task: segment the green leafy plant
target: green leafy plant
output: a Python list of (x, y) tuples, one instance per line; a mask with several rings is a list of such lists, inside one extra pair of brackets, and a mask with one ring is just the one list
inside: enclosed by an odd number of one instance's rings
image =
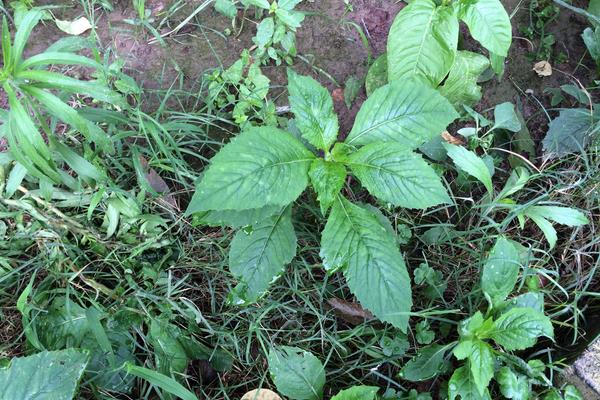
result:
[[(102, 66), (93, 60), (70, 52), (68, 46), (59, 41), (44, 52), (23, 60), (23, 52), (30, 34), (43, 15), (42, 10), (32, 9), (25, 14), (15, 35), (12, 44), (6, 17), (3, 22), (2, 39), (3, 66), (0, 72), (0, 83), (7, 95), (10, 109), (5, 116), (6, 126), (3, 130), (8, 140), (10, 154), (17, 163), (17, 173), (24, 171), (38, 179), (41, 186), (50, 187), (61, 183), (73, 190), (79, 190), (82, 184), (91, 184), (107, 181), (107, 175), (94, 164), (63, 143), (54, 132), (57, 122), (62, 122), (84, 137), (87, 145), (95, 145), (98, 151), (109, 154), (113, 151), (113, 144), (109, 137), (98, 126), (82, 116), (79, 112), (67, 104), (62, 98), (75, 94), (83, 95), (123, 108), (127, 106), (121, 95), (111, 90), (102, 81), (82, 81), (61, 74), (41, 69), (49, 65), (75, 65), (102, 70)], [(81, 181), (76, 180), (69, 172), (74, 171)], [(62, 92), (58, 96), (52, 92), (54, 90)], [(46, 118), (52, 118), (50, 124)]]
[(0, 399), (29, 400), (34, 398), (73, 399), (77, 392), (78, 384), (88, 363), (89, 356), (86, 352), (75, 349), (68, 349), (60, 351), (41, 352), (31, 356), (12, 359), (7, 367), (0, 369)]
[(458, 116), (449, 102), (436, 91), (417, 81), (398, 81), (380, 88), (364, 103), (355, 120), (354, 127), (343, 142), (338, 142), (338, 124), (329, 92), (312, 79), (288, 70), (288, 85), (290, 104), (301, 138), (272, 127), (251, 128), (244, 131), (223, 148), (214, 158), (199, 183), (186, 213), (195, 215), (196, 223), (246, 228), (238, 231), (231, 244), (229, 268), (240, 282), (231, 294), (231, 301), (241, 304), (253, 303), (264, 294), (271, 282), (279, 276), (296, 253), (296, 238), (292, 223), (292, 204), (310, 183), (317, 194), (323, 215), (331, 208), (321, 241), (321, 255), (325, 269), (330, 273), (342, 271), (351, 290), (362, 304), (382, 320), (406, 331), (411, 305), (410, 278), (389, 224), (376, 209), (353, 203), (341, 194), (349, 169), (370, 193), (384, 202), (401, 207), (421, 209), (451, 202), (439, 176), (421, 157), (412, 151), (441, 131)]
[(533, 347), (541, 336), (553, 339), (554, 333), (551, 320), (544, 314), (543, 294), (535, 291), (525, 292), (509, 299), (519, 278), (521, 267), (526, 262), (527, 252), (521, 245), (500, 235), (487, 257), (481, 271), (481, 290), (489, 305), (485, 313), (478, 311), (458, 324), (458, 340), (445, 345), (433, 344), (420, 350), (418, 354), (401, 369), (400, 378), (416, 382), (430, 379), (447, 371), (449, 362), (448, 355), (452, 354), (462, 365), (455, 369), (448, 383), (448, 399), (491, 399), (490, 383), (495, 380), (501, 393), (507, 398), (530, 398), (533, 394), (532, 385), (544, 386), (549, 389), (552, 385), (544, 375), (545, 364), (538, 360), (525, 361), (511, 353)]
[[(296, 31), (300, 26), (305, 17), (304, 13), (294, 9), (302, 0), (272, 0), (238, 0), (246, 11), (251, 6), (256, 7), (258, 15), (269, 14), (257, 25), (257, 32), (253, 39), (256, 48), (251, 55), (261, 63), (265, 64), (272, 60), (279, 66), (283, 61), (289, 64), (293, 64), (293, 58), (297, 55), (296, 42)], [(236, 0), (216, 0), (215, 9), (227, 17), (233, 18), (237, 16)]]
[[(455, 106), (472, 104), (480, 100), (481, 92), (477, 83), (481, 74), (490, 66), (499, 74), (503, 71), (503, 64), (512, 41), (512, 31), (509, 17), (499, 0), (481, 0), (469, 1), (465, 0), (445, 1), (439, 5), (431, 0), (417, 0), (412, 2), (398, 13), (390, 30), (387, 46), (387, 53), (375, 61), (367, 77), (367, 94), (385, 81), (389, 82), (413, 77), (419, 79), (437, 89)], [(489, 53), (490, 62), (486, 57), (470, 51), (458, 50), (459, 32), (459, 19), (467, 25), (471, 34)]]
[(219, 110), (230, 110), (235, 123), (239, 124), (242, 128), (251, 125), (259, 124), (273, 125), (277, 124), (275, 105), (266, 98), (270, 87), (270, 80), (262, 72), (258, 62), (254, 60), (248, 51), (244, 50), (240, 58), (234, 64), (224, 71), (216, 70), (209, 76), (210, 83), (208, 88), (210, 103)]

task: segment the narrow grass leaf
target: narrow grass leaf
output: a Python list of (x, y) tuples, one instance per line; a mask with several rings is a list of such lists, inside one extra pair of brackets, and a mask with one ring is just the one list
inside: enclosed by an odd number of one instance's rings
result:
[(145, 380), (151, 384), (158, 387), (163, 390), (184, 400), (198, 400), (195, 394), (173, 379), (169, 377), (146, 368), (134, 365), (130, 363), (126, 363), (125, 366), (128, 373)]

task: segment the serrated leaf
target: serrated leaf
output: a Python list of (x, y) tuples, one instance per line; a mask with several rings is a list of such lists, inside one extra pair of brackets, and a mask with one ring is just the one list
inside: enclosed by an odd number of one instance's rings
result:
[(543, 293), (537, 292), (528, 292), (512, 298), (507, 301), (502, 309), (505, 312), (513, 308), (530, 308), (542, 313), (544, 312), (544, 298)]
[(275, 11), (276, 16), (278, 17), (280, 21), (284, 23), (290, 30), (294, 31), (301, 26), (301, 24), (305, 17), (305, 13), (298, 11), (294, 11), (288, 10), (281, 8), (277, 8)]
[(345, 142), (355, 146), (362, 146), (375, 142), (397, 142), (409, 149), (414, 149), (438, 135), (453, 121), (459, 116), (450, 103), (437, 91), (420, 82), (409, 80), (403, 80), (390, 83), (376, 90), (363, 104), (356, 117), (354, 125)]
[(489, 130), (500, 129), (504, 129), (508, 130), (512, 132), (518, 132), (522, 129), (521, 123), (516, 112), (513, 104), (509, 102), (506, 102), (495, 106), (494, 111), (494, 117), (495, 119), (493, 127)]
[(521, 400), (525, 400), (529, 399), (530, 392), (529, 388), (529, 384), (525, 376), (518, 375), (511, 370), (510, 368), (505, 366), (501, 368), (496, 375), (496, 380), (503, 396), (508, 399)]
[(365, 79), (365, 90), (368, 97), (377, 89), (387, 84), (388, 82), (387, 77), (388, 73), (387, 58), (387, 53), (382, 53), (373, 63), (369, 69)]
[(469, 362), (468, 362), (474, 383), (479, 393), (479, 395), (484, 396), (487, 390), (487, 388), (494, 374), (494, 357), (492, 348), (488, 344), (481, 340), (474, 340), (471, 353), (468, 355)]
[(502, 314), (495, 322), (494, 326), (489, 336), (498, 344), (504, 347), (506, 351), (521, 350), (534, 346), (539, 337), (544, 336), (553, 339), (553, 327), (550, 319), (542, 313), (530, 308), (514, 308)]
[(379, 387), (373, 386), (354, 386), (339, 392), (330, 400), (374, 400), (376, 395), (379, 390)]
[(399, 376), (403, 379), (414, 382), (425, 381), (431, 379), (436, 376), (442, 371), (445, 361), (446, 354), (451, 347), (434, 344), (420, 349), (417, 355), (404, 365), (399, 374)]
[(211, 211), (200, 213), (194, 215), (194, 225), (223, 226), (227, 226), (233, 228), (240, 228), (246, 226), (251, 226), (272, 216), (280, 211), (282, 207), (278, 206), (268, 205), (261, 208), (244, 210), (231, 210)]
[(412, 303), (410, 281), (403, 258), (399, 251), (395, 240), (373, 212), (353, 204), (340, 195), (334, 204), (322, 235), (320, 253), (325, 268), (329, 271), (344, 267), (344, 273), (350, 290), (355, 294), (362, 306), (366, 308), (382, 321), (388, 322), (406, 333), (410, 310)]
[(292, 260), (296, 253), (297, 241), (291, 219), (291, 207), (288, 206), (279, 213), (264, 220), (254, 225), (251, 232), (247, 233), (243, 230), (238, 231), (232, 242), (229, 257), (229, 267), (233, 275), (242, 282), (236, 290), (236, 296), (248, 303), (252, 303), (262, 296), (274, 280), (283, 273), (285, 266)]
[(455, 370), (448, 384), (448, 392), (449, 400), (453, 400), (458, 398), (464, 400), (491, 400), (491, 398), (488, 390), (486, 389), (482, 396), (479, 392), (469, 369), (465, 365)]
[(473, 152), (466, 149), (465, 147), (444, 143), (444, 147), (446, 148), (448, 155), (459, 169), (474, 177), (478, 180), (483, 183), (489, 193), (493, 195), (493, 188), (490, 171), (484, 161)]
[(321, 398), (323, 393), (323, 387), (325, 383), (325, 375), (324, 368), (320, 360), (311, 353), (296, 347), (278, 346), (271, 349), (268, 356), (269, 367), (269, 371), (279, 393), (294, 400), (317, 400)]
[(500, 56), (506, 57), (512, 41), (512, 28), (508, 14), (499, 0), (473, 0), (475, 1), (466, 2), (460, 11), (459, 16), (467, 25), (472, 37), (476, 40), (491, 53)]
[(589, 109), (578, 108), (576, 109), (568, 109), (562, 110), (557, 118), (553, 119), (550, 123), (548, 132), (542, 142), (543, 144), (544, 153), (559, 157), (563, 156), (570, 153), (577, 153), (583, 151), (589, 143), (591, 135), (594, 130), (594, 118)]
[(88, 353), (73, 348), (60, 351), (45, 351), (26, 357), (13, 358), (7, 368), (0, 369), (0, 399), (15, 400), (29, 400), (38, 399), (67, 400), (73, 399), (77, 391), (78, 383), (84, 373), (88, 360)]
[(405, 148), (402, 144), (391, 142), (393, 143), (372, 143), (361, 148), (356, 152), (350, 155), (346, 163), (370, 193), (384, 201), (400, 207), (422, 209), (444, 203), (452, 203), (440, 178), (432, 168), (425, 162), (421, 156)]
[(443, 85), (439, 87), (440, 93), (452, 103), (456, 107), (463, 105), (472, 105), (481, 99), (481, 89), (477, 83), (480, 76), (489, 66), (490, 64), (487, 58), (479, 54), (467, 51), (458, 51), (453, 65)]
[(512, 291), (518, 279), (520, 267), (520, 258), (518, 250), (511, 241), (503, 237), (499, 237), (489, 255), (483, 268), (481, 279), (482, 290), (491, 298), (493, 307), (500, 304)]
[(213, 159), (198, 186), (186, 213), (188, 215), (197, 212), (219, 210), (245, 210), (263, 207), (267, 205), (287, 205), (296, 199), (308, 185), (308, 168), (315, 157), (298, 140), (288, 133), (272, 127), (261, 127), (247, 129), (221, 149)]
[(326, 161), (322, 159), (315, 159), (312, 164), (309, 173), (310, 179), (313, 187), (316, 191), (322, 214), (325, 215), (327, 211), (344, 185), (346, 176), (346, 169), (342, 164), (334, 162)]
[(445, 78), (453, 65), (457, 49), (459, 29), (459, 24), (453, 8), (449, 6), (437, 6), (433, 0), (415, 0), (400, 11), (392, 24), (388, 38), (387, 52), (388, 66), (388, 82), (413, 77), (424, 78), (435, 87)]
[(292, 69), (288, 69), (288, 86), (290, 107), (296, 117), (295, 122), (303, 137), (307, 140), (314, 146), (322, 150), (328, 150), (335, 141), (336, 141), (339, 127), (337, 117), (333, 109), (333, 101), (328, 91), (316, 81), (310, 77), (298, 75)]

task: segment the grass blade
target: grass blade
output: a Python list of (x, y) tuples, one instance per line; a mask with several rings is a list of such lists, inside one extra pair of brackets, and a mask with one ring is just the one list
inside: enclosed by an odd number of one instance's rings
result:
[(164, 375), (146, 368), (133, 365), (129, 363), (125, 364), (127, 373), (131, 374), (139, 378), (143, 379), (169, 393), (179, 397), (183, 400), (199, 400), (196, 396), (182, 385), (173, 379)]

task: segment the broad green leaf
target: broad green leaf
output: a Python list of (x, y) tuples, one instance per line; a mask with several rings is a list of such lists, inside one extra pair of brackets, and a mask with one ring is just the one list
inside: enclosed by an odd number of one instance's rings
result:
[(194, 214), (194, 218), (193, 220), (195, 225), (222, 226), (227, 226), (233, 228), (240, 228), (246, 226), (252, 226), (259, 222), (269, 218), (280, 211), (282, 207), (280, 206), (267, 205), (261, 208), (244, 210), (232, 210), (210, 211)]
[(337, 138), (339, 126), (337, 117), (333, 109), (333, 101), (328, 91), (316, 81), (310, 77), (299, 75), (292, 70), (288, 68), (288, 83), (289, 99), (291, 110), (296, 117), (295, 122), (296, 126), (300, 131), (305, 139), (314, 146), (319, 149), (327, 151), (336, 140)]
[(354, 125), (345, 143), (357, 146), (361, 146), (375, 142), (397, 142), (409, 149), (414, 149), (438, 135), (453, 121), (459, 116), (450, 103), (437, 91), (420, 82), (409, 80), (403, 80), (390, 83), (376, 90), (363, 104), (356, 117)]
[(590, 105), (590, 96), (587, 91), (583, 89), (577, 85), (571, 84), (565, 84), (560, 86), (561, 90), (571, 96), (575, 99), (580, 103), (584, 105)]
[(484, 161), (473, 152), (468, 150), (464, 147), (455, 145), (448, 143), (444, 143), (444, 147), (446, 148), (448, 155), (459, 169), (474, 177), (478, 180), (483, 183), (489, 193), (493, 195), (493, 188), (490, 171)]
[(271, 348), (268, 357), (269, 371), (279, 393), (293, 400), (317, 400), (321, 398), (323, 394), (323, 387), (325, 383), (325, 375), (324, 368), (321, 361), (312, 354), (296, 347), (280, 346)]
[(521, 123), (516, 112), (513, 104), (509, 102), (505, 102), (496, 106), (494, 110), (494, 117), (495, 119), (493, 127), (489, 130), (501, 129), (505, 129), (514, 132), (518, 132), (522, 129)]
[(422, 209), (444, 203), (452, 203), (438, 175), (420, 156), (399, 143), (392, 142), (390, 143), (372, 143), (361, 148), (356, 152), (350, 155), (346, 163), (369, 192), (381, 200), (400, 207)]
[(294, 31), (301, 26), (301, 24), (305, 17), (305, 13), (298, 11), (294, 11), (288, 10), (281, 8), (277, 8), (275, 12), (276, 15), (282, 23), (283, 22), (290, 30)]
[(293, 10), (297, 4), (298, 4), (303, 0), (279, 0), (278, 3), (278, 7), (289, 11)]
[(254, 302), (264, 294), (271, 283), (283, 273), (286, 265), (291, 262), (296, 253), (297, 241), (291, 219), (291, 207), (287, 206), (277, 214), (255, 224), (249, 234), (243, 230), (238, 231), (232, 242), (229, 257), (229, 267), (232, 273), (240, 282), (235, 291), (236, 299), (243, 300), (245, 304)]
[(431, 345), (420, 349), (416, 356), (414, 357), (402, 367), (399, 376), (403, 379), (414, 382), (424, 381), (429, 380), (438, 375), (444, 367), (446, 355), (451, 346), (444, 346), (436, 344)]
[(178, 338), (179, 329), (166, 320), (152, 319), (150, 325), (150, 329), (148, 337), (149, 341), (152, 345), (153, 349), (153, 353), (155, 357), (157, 371), (164, 375), (176, 377), (185, 372), (189, 361), (183, 346), (179, 343)]
[[(484, 396), (487, 392), (487, 388), (494, 374), (494, 364), (495, 364), (493, 351), (490, 345), (481, 340), (475, 339), (462, 342), (455, 349), (455, 355), (460, 359), (468, 358), (468, 364), (473, 382), (480, 396)], [(461, 349), (463, 353), (457, 352), (457, 349)]]
[(543, 293), (537, 292), (528, 292), (515, 297), (510, 299), (506, 301), (502, 309), (505, 312), (513, 308), (530, 308), (542, 313), (544, 312), (544, 298)]
[(575, 227), (589, 224), (589, 220), (582, 212), (572, 208), (556, 206), (534, 206), (528, 208), (526, 212), (528, 216), (535, 215), (543, 216), (545, 218), (554, 222), (571, 227)]
[(448, 383), (448, 394), (449, 400), (459, 399), (466, 400), (491, 400), (491, 398), (488, 390), (486, 389), (482, 396), (479, 392), (474, 379), (468, 367), (467, 366), (463, 366), (455, 370)]
[(512, 291), (518, 279), (520, 269), (519, 252), (512, 242), (503, 237), (499, 237), (489, 255), (483, 268), (481, 279), (482, 290), (490, 297), (493, 306), (500, 304)]
[(60, 351), (45, 351), (26, 357), (21, 357), (12, 359), (9, 366), (0, 370), (0, 398), (8, 400), (70, 400), (75, 397), (79, 381), (84, 373), (89, 357), (87, 352), (74, 349), (68, 349)]
[(268, 0), (241, 0), (242, 4), (247, 7), (250, 6), (254, 6), (265, 9), (270, 9), (270, 4)]
[[(600, 17), (600, 0), (590, 0), (587, 11), (591, 14), (596, 17)], [(594, 26), (598, 26), (598, 23), (594, 20), (590, 18), (589, 17), (589, 22)]]
[(595, 28), (595, 29), (588, 27), (584, 31), (582, 35), (583, 40), (591, 56), (597, 64), (600, 62), (600, 28)]
[(473, 38), (481, 43), (489, 52), (497, 55), (506, 57), (512, 41), (512, 28), (509, 17), (500, 0), (475, 0), (466, 2), (459, 13), (459, 17), (466, 23)]
[(560, 157), (570, 153), (578, 153), (584, 150), (589, 143), (594, 127), (594, 118), (589, 109), (578, 108), (576, 109), (566, 109), (561, 111), (558, 117), (550, 122), (548, 132), (543, 140), (543, 145), (544, 153)]
[(453, 8), (449, 6), (437, 6), (433, 0), (414, 0), (399, 12), (390, 29), (387, 47), (388, 71), (388, 82), (414, 77), (424, 78), (435, 87), (445, 78), (453, 65), (457, 50), (459, 30), (459, 24)]
[(367, 96), (369, 96), (377, 89), (387, 84), (388, 82), (387, 75), (388, 77), (387, 53), (382, 53), (374, 62), (369, 69), (365, 79), (365, 88)]
[(253, 40), (256, 45), (260, 47), (266, 47), (272, 40), (274, 32), (275, 26), (274, 21), (272, 17), (267, 18), (263, 19), (257, 28), (257, 32)]
[(319, 158), (314, 160), (309, 171), (309, 174), (312, 185), (316, 192), (318, 201), (319, 201), (322, 214), (325, 215), (327, 211), (344, 185), (346, 174), (346, 170), (343, 164), (324, 160)]
[(527, 377), (515, 373), (507, 366), (501, 368), (496, 375), (496, 381), (497, 381), (501, 392), (504, 397), (508, 399), (521, 400), (528, 400), (530, 395), (529, 384)]
[(489, 62), (487, 58), (479, 54), (467, 51), (458, 51), (457, 55), (448, 76), (441, 87), (437, 90), (457, 108), (464, 104), (471, 106), (481, 100), (481, 89), (477, 83), (480, 76), (489, 66)]
[(325, 267), (329, 272), (342, 267), (350, 290), (358, 299), (362, 306), (368, 309), (381, 320), (389, 323), (406, 333), (412, 303), (410, 281), (403, 258), (398, 249), (395, 239), (372, 211), (353, 204), (339, 195), (334, 205), (322, 235), (320, 253)]
[(553, 339), (553, 327), (550, 319), (542, 313), (530, 308), (514, 308), (502, 314), (495, 322), (493, 330), (491, 331), (490, 336), (496, 343), (504, 347), (506, 351), (521, 350), (534, 346), (538, 337), (543, 336)]
[(147, 381), (151, 384), (160, 388), (165, 391), (178, 397), (183, 400), (198, 400), (194, 393), (191, 392), (182, 385), (172, 378), (169, 377), (162, 374), (146, 368), (137, 366), (127, 362), (125, 365), (127, 373)]
[(260, 128), (251, 128), (243, 132), (222, 148), (212, 160), (210, 165), (201, 180), (186, 213), (190, 214), (203, 211), (224, 210), (243, 210), (259, 208), (269, 205), (285, 206), (295, 200), (308, 185), (308, 169), (315, 157), (296, 139), (291, 134), (272, 127), (262, 127)]
[(497, 75), (499, 79), (503, 79), (502, 78), (505, 72), (506, 67), (505, 62), (507, 57), (499, 55), (492, 53), (494, 52), (490, 52), (490, 65), (494, 73)]
[(237, 15), (237, 9), (233, 1), (234, 0), (216, 0), (214, 6), (217, 11), (227, 17), (231, 18), (235, 18)]
[(354, 386), (339, 392), (330, 400), (374, 400), (378, 391), (379, 391), (379, 387), (375, 386)]

